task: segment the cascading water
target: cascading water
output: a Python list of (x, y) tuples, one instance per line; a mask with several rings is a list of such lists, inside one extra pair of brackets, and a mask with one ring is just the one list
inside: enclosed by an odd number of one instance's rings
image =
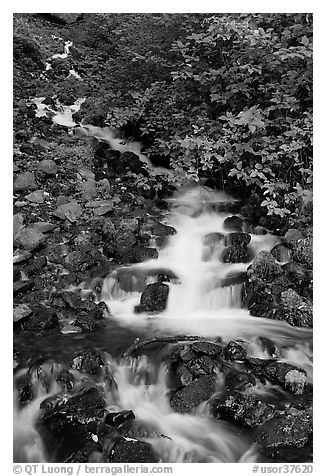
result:
[[(230, 214), (219, 211), (221, 205), (232, 200), (223, 193), (215, 193), (202, 188), (195, 188), (170, 200), (171, 212), (166, 218), (166, 223), (174, 227), (177, 233), (170, 237), (156, 259), (130, 266), (122, 266), (110, 274), (104, 281), (100, 298), (107, 303), (113, 317), (120, 325), (140, 329), (149, 329), (154, 335), (196, 335), (208, 338), (243, 339), (247, 342), (247, 352), (249, 356), (269, 360), (272, 356), (262, 345), (258, 337), (267, 337), (278, 345), (278, 361), (291, 363), (306, 369), (308, 382), (312, 382), (311, 330), (292, 327), (283, 321), (252, 317), (242, 304), (242, 283), (229, 278), (245, 272), (250, 263), (227, 264), (219, 260), (225, 246), (222, 235), (226, 234), (223, 221)], [(107, 364), (117, 384), (115, 391), (104, 386), (108, 411), (118, 411), (128, 408), (152, 430), (147, 438), (163, 462), (251, 462), (256, 460), (255, 448), (247, 442), (246, 438), (225, 422), (212, 419), (204, 402), (191, 414), (176, 413), (170, 406), (167, 369), (164, 363), (151, 363), (145, 356), (135, 359), (123, 359), (119, 362), (108, 356)], [(17, 461), (44, 461), (46, 457), (36, 426), (40, 413), (39, 404), (52, 390), (46, 389), (42, 398), (38, 395), (32, 402), (21, 408), (15, 406), (15, 428), (19, 428), (17, 434), (27, 435), (26, 439), (31, 438), (31, 447), (23, 441), (23, 455), (17, 455)], [(170, 275), (168, 303), (165, 310), (155, 314), (146, 312), (136, 313), (134, 309), (139, 304), (141, 294), (146, 285), (157, 280), (155, 270), (161, 270)], [(250, 250), (252, 258), (260, 250), (269, 250), (279, 242), (278, 238), (269, 234), (261, 235), (251, 235)], [(216, 372), (215, 391), (217, 396), (223, 389), (223, 377)], [(267, 384), (258, 384), (254, 391), (266, 393), (271, 389)]]

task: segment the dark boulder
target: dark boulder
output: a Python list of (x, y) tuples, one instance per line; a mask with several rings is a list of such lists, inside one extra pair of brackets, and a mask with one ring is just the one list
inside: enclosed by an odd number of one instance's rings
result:
[(245, 360), (247, 356), (247, 353), (244, 347), (239, 343), (235, 341), (229, 341), (227, 345), (224, 347), (223, 351), (223, 355), (225, 359), (230, 361), (239, 360)]
[(243, 221), (240, 217), (233, 215), (235, 216), (227, 217), (224, 221), (224, 225), (223, 223), (224, 229), (236, 232), (242, 232), (243, 226)]
[(200, 355), (219, 356), (222, 352), (222, 347), (218, 344), (210, 342), (204, 341), (194, 341), (190, 346), (191, 350)]
[(52, 329), (58, 327), (58, 318), (55, 310), (48, 308), (44, 306), (40, 306), (39, 308), (35, 309), (33, 315), (27, 320), (21, 323), (22, 330), (27, 331), (42, 331)]
[(251, 239), (251, 238), (250, 234), (246, 233), (228, 233), (230, 234), (226, 235), (225, 242), (226, 246), (241, 246), (245, 247), (246, 246), (250, 243)]
[(145, 307), (146, 311), (151, 312), (158, 312), (162, 311), (166, 308), (169, 292), (169, 285), (162, 283), (154, 283), (148, 285), (143, 292), (140, 300), (140, 304)]
[(299, 410), (291, 408), (285, 414), (276, 416), (269, 420), (259, 427), (255, 436), (255, 440), (260, 446), (260, 450), (265, 454), (272, 457), (276, 457), (282, 461), (289, 461), (289, 451), (295, 452), (296, 456), (296, 461), (300, 460), (300, 453), (303, 462), (307, 462), (307, 453), (303, 451), (304, 447), (311, 446), (312, 440), (312, 427), (313, 423), (311, 411)]
[(95, 351), (84, 351), (73, 358), (71, 365), (72, 370), (78, 370), (83, 373), (99, 376), (103, 374), (105, 367), (105, 362), (103, 356), (99, 353)]
[(223, 249), (220, 260), (225, 263), (246, 263), (250, 261), (253, 257), (252, 255), (246, 246), (238, 245), (234, 246), (229, 246)]
[(283, 269), (286, 273), (287, 278), (296, 286), (300, 288), (303, 286), (308, 285), (312, 280), (312, 273), (308, 270), (301, 264), (294, 261), (292, 261), (283, 265)]
[(309, 237), (299, 241), (294, 245), (293, 250), (293, 257), (297, 262), (301, 263), (311, 269), (313, 268), (313, 242), (311, 237)]
[(213, 374), (218, 367), (218, 366), (215, 360), (213, 360), (210, 356), (206, 355), (205, 355), (201, 357), (198, 357), (188, 365), (190, 371), (193, 376), (197, 377), (203, 375), (208, 375)]
[(118, 428), (125, 424), (126, 423), (134, 420), (135, 419), (135, 415), (132, 410), (122, 410), (124, 411), (116, 412), (111, 412), (106, 415), (105, 420), (105, 424), (109, 425), (109, 426), (114, 428)]
[(258, 252), (249, 268), (248, 267), (247, 273), (250, 281), (255, 280), (258, 278), (267, 283), (271, 282), (279, 276), (283, 274), (282, 267), (277, 263), (273, 257), (270, 252), (263, 250)]
[(214, 394), (215, 390), (215, 377), (211, 376), (205, 375), (192, 382), (188, 385), (180, 390), (176, 391), (172, 396), (170, 400), (170, 403), (173, 410), (179, 413), (189, 413), (196, 409), (199, 404), (207, 400)]
[(129, 438), (124, 438), (122, 437), (117, 440), (109, 454), (105, 454), (105, 451), (102, 452), (106, 455), (104, 462), (119, 463), (159, 463), (159, 457), (155, 453), (151, 445), (147, 442), (133, 439)]
[(274, 416), (275, 412), (272, 407), (261, 400), (258, 396), (252, 395), (246, 395), (237, 391), (231, 391), (233, 392), (228, 392), (216, 398), (214, 398), (210, 404), (213, 416), (217, 419), (222, 420), (232, 421), (232, 422), (242, 426), (252, 428), (262, 424), (269, 420)]
[(293, 248), (298, 242), (299, 241), (303, 239), (303, 236), (300, 230), (296, 229), (290, 229), (285, 233), (284, 238), (284, 240), (285, 244), (289, 246), (291, 248)]

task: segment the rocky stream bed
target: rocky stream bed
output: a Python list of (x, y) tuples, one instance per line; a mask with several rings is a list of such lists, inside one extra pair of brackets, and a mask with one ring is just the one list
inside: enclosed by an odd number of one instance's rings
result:
[(139, 189), (127, 172), (146, 175), (155, 171), (130, 144), (99, 139), (99, 130), (106, 138), (109, 131), (102, 130), (104, 105), (100, 105), (107, 71), (102, 72), (101, 59), (82, 42), (80, 20), (87, 29), (95, 28), (96, 20), (75, 15), (55, 19), (31, 14), (30, 27), (43, 42), (43, 51), (18, 28), (14, 38), (14, 199), (13, 203), (14, 381), (14, 458), (16, 462), (253, 462), (312, 462), (312, 231), (308, 229), (285, 229), (262, 213), (258, 196), (235, 200), (206, 186), (197, 188), (185, 182), (183, 191), (172, 189), (160, 167), (160, 179), (165, 185), (161, 191)]

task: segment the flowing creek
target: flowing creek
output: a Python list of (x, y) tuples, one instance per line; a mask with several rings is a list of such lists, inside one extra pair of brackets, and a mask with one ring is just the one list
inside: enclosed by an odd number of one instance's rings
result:
[[(54, 361), (69, 348), (83, 345), (85, 339), (96, 348), (100, 348), (106, 352), (106, 363), (118, 387), (114, 390), (109, 388), (104, 377), (100, 383), (103, 387), (108, 411), (132, 410), (137, 418), (164, 438), (151, 435), (146, 437), (163, 462), (255, 462), (258, 457), (255, 447), (249, 443), (245, 433), (241, 432), (230, 424), (211, 417), (208, 405), (204, 402), (191, 414), (176, 413), (171, 407), (169, 401), (169, 380), (163, 354), (158, 351), (151, 356), (121, 358), (122, 351), (130, 345), (136, 337), (147, 338), (155, 336), (194, 335), (216, 342), (219, 337), (226, 342), (232, 339), (241, 339), (245, 342), (248, 355), (262, 359), (272, 358), (259, 339), (265, 337), (273, 341), (279, 351), (278, 360), (296, 365), (307, 372), (308, 381), (312, 382), (312, 329), (291, 327), (287, 322), (251, 316), (242, 303), (243, 283), (234, 277), (243, 275), (250, 263), (223, 263), (219, 258), (225, 246), (220, 234), (225, 236), (224, 219), (233, 214), (219, 211), (225, 204), (233, 200), (222, 192), (218, 193), (197, 187), (170, 198), (170, 210), (165, 219), (165, 223), (175, 228), (176, 234), (169, 236), (159, 251), (158, 259), (128, 266), (121, 266), (104, 279), (101, 294), (98, 299), (106, 302), (112, 314), (111, 327), (97, 334), (58, 337), (52, 353), (47, 347), (43, 354), (50, 355)], [(23, 406), (18, 405), (17, 391), (14, 395), (14, 455), (17, 462), (31, 462), (54, 461), (56, 457), (46, 447), (38, 422), (42, 414), (39, 403), (59, 391), (55, 378), (62, 364), (51, 364), (45, 369), (51, 384), (44, 384), (37, 374), (33, 375), (33, 400)], [(135, 312), (134, 308), (139, 304), (141, 294), (147, 284), (157, 281), (157, 270), (168, 277), (169, 295), (166, 309), (160, 313)], [(270, 250), (279, 242), (278, 238), (269, 234), (261, 235), (252, 234), (249, 249), (253, 257), (261, 250)], [(218, 396), (224, 389), (224, 378), (216, 371), (215, 391)], [(252, 391), (269, 393), (271, 384), (259, 383)], [(20, 369), (15, 376), (15, 382), (27, 373), (28, 369)], [(81, 374), (76, 370), (74, 374), (77, 383), (83, 382)]]

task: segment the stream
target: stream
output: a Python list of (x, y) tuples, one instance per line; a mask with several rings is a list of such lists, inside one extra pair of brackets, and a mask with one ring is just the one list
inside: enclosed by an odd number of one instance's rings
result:
[[(55, 462), (57, 455), (51, 452), (38, 423), (42, 415), (41, 402), (57, 393), (59, 389), (56, 378), (65, 360), (70, 359), (70, 353), (88, 344), (105, 352), (107, 366), (116, 383), (116, 388), (112, 389), (104, 377), (98, 383), (103, 388), (107, 411), (116, 412), (126, 409), (134, 411), (136, 419), (156, 430), (145, 437), (163, 462), (205, 462), (210, 463), (253, 462), (258, 460), (258, 453), (245, 434), (230, 423), (213, 419), (208, 405), (203, 401), (191, 414), (178, 413), (172, 409), (169, 399), (169, 378), (163, 350), (153, 350), (150, 355), (120, 358), (123, 352), (137, 338), (143, 339), (155, 336), (199, 336), (213, 342), (235, 340), (245, 342), (248, 357), (270, 360), (271, 355), (262, 344), (261, 338), (269, 338), (278, 348), (278, 361), (293, 364), (306, 371), (308, 382), (312, 382), (312, 329), (289, 326), (285, 321), (253, 317), (243, 306), (243, 276), (250, 263), (224, 263), (219, 259), (224, 249), (225, 219), (233, 214), (221, 210), (234, 200), (222, 192), (214, 192), (203, 187), (197, 187), (175, 194), (169, 201), (169, 211), (165, 217), (165, 224), (175, 228), (176, 234), (170, 236), (160, 248), (152, 237), (152, 246), (159, 248), (159, 258), (141, 263), (118, 267), (104, 279), (98, 301), (105, 301), (112, 314), (108, 328), (86, 335), (60, 335), (36, 342), (25, 337), (21, 346), (37, 355), (44, 355), (53, 361), (42, 368), (48, 377), (46, 385), (36, 372), (32, 375), (34, 399), (22, 406), (18, 402), (17, 390), (14, 394), (14, 458), (16, 462)], [(164, 275), (164, 281), (169, 287), (167, 307), (161, 312), (146, 312), (135, 309), (146, 286), (157, 281), (157, 275)], [(264, 235), (252, 235), (248, 248), (252, 259), (261, 250), (270, 250), (281, 240), (268, 233)], [(225, 385), (223, 374), (215, 371), (215, 395), (222, 394)], [(258, 382), (253, 388), (252, 393), (268, 393), (272, 391), (271, 384)], [(16, 371), (14, 384), (31, 370), (27, 368)], [(73, 374), (77, 385), (83, 381), (82, 374), (76, 369)]]

